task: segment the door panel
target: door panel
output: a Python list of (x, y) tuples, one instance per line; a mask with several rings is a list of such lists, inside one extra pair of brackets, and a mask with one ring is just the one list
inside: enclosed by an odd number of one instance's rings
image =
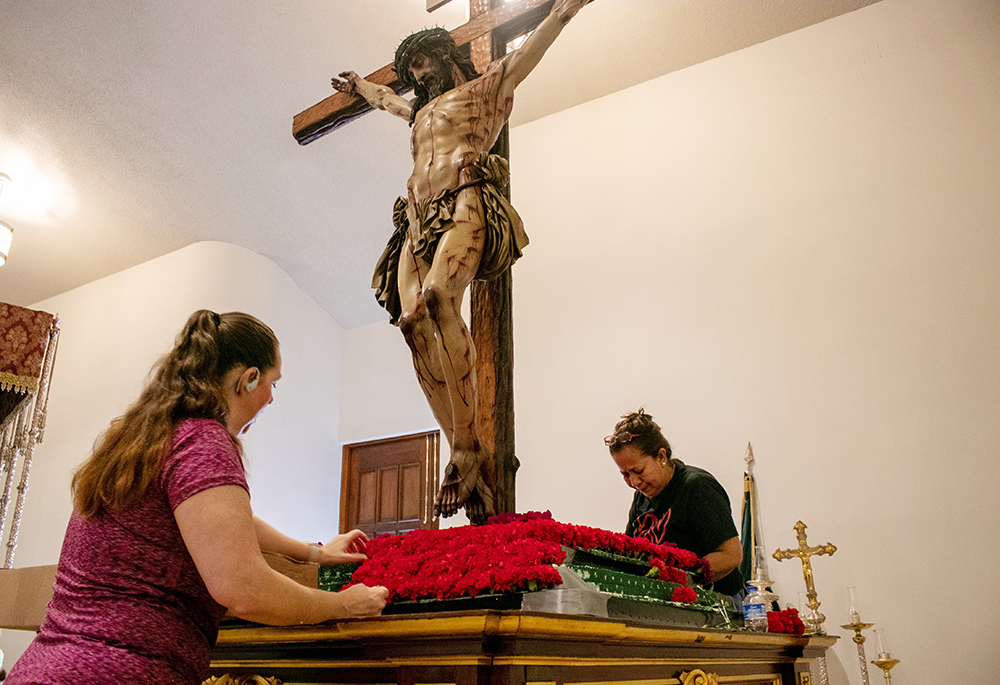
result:
[(421, 488), (422, 477), (420, 464), (408, 464), (400, 467), (401, 487), (400, 486), (401, 500), (399, 510), (399, 521), (414, 522), (419, 520), (422, 511)]
[[(375, 471), (360, 474), (360, 500), (358, 510), (358, 515), (355, 526), (367, 524), (372, 526), (375, 522), (375, 511), (377, 499), (376, 492)], [(347, 530), (353, 529), (348, 527)], [(343, 530), (340, 532), (347, 532)]]
[(344, 445), (341, 502), (341, 533), (357, 527), (371, 537), (391, 533), (400, 533), (419, 528), (436, 529), (439, 523), (433, 516), (433, 499), (438, 487), (439, 432), (430, 432), (381, 440)]

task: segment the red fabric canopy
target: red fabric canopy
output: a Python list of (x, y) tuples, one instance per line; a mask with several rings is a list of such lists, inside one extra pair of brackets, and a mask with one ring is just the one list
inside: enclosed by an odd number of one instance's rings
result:
[(0, 422), (29, 394), (37, 391), (54, 318), (51, 314), (0, 302)]

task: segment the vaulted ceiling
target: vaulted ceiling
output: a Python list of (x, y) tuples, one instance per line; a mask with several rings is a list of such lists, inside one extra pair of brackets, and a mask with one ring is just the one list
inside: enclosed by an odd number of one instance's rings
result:
[[(372, 268), (390, 231), (390, 206), (408, 177), (408, 131), (403, 121), (375, 112), (307, 146), (299, 146), (291, 136), (292, 116), (330, 95), (329, 77), (348, 68), (366, 75), (388, 63), (401, 37), (432, 24), (452, 29), (466, 21), (464, 0), (454, 0), (429, 16), (422, 0), (167, 0), (9, 1), (0, 7), (0, 169), (14, 180), (0, 197), (0, 218), (16, 228), (9, 263), (0, 269), (0, 299), (25, 306), (199, 241), (218, 240), (241, 245), (271, 258), (345, 329), (383, 318), (369, 289)], [(871, 4), (877, 0), (600, 0), (582, 10), (518, 92), (512, 122), (515, 126)]]

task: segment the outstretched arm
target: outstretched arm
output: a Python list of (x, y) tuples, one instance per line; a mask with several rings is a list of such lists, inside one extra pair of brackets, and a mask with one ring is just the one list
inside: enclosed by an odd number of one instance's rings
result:
[(563, 28), (589, 0), (556, 0), (549, 14), (536, 28), (520, 48), (509, 56), (503, 79), (504, 85), (513, 90), (537, 65), (544, 54), (561, 32)]
[(258, 544), (262, 552), (276, 552), (300, 561), (315, 561), (322, 564), (361, 562), (368, 558), (365, 554), (368, 538), (361, 530), (354, 530), (338, 536), (317, 550), (313, 550), (313, 544), (295, 539), (280, 532), (258, 517), (254, 516), (253, 521)]
[[(212, 597), (239, 618), (272, 625), (285, 625), (323, 622), (331, 619), (377, 615), (386, 603), (388, 591), (380, 587), (353, 586), (341, 592), (333, 593), (305, 587), (271, 569), (262, 556), (258, 539), (259, 529), (254, 520), (247, 492), (239, 486), (229, 485), (207, 489), (190, 497), (175, 507), (174, 516), (187, 549)], [(265, 539), (271, 532), (264, 530)]]
[(340, 79), (332, 77), (331, 84), (335, 90), (351, 95), (360, 95), (374, 108), (386, 111), (409, 121), (411, 113), (411, 105), (407, 100), (395, 94), (390, 88), (369, 82), (351, 70), (340, 73)]

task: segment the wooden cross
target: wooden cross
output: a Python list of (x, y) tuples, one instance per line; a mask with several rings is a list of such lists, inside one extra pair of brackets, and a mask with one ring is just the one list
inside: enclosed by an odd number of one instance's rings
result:
[[(509, 269), (492, 281), (474, 281), (471, 290), (471, 332), (476, 350), (478, 417), (477, 432), (480, 442), (493, 459), (495, 499), (494, 504), (497, 513), (515, 512), (515, 476), (518, 464), (514, 449), (512, 296), (512, 277)], [(451, 35), (459, 47), (467, 46), (477, 71), (484, 73), (488, 65), (505, 54), (508, 42), (530, 31), (548, 15), (555, 0), (470, 0), (470, 21), (452, 31)], [(336, 93), (293, 118), (293, 135), (300, 144), (305, 145), (341, 127), (373, 109), (361, 96)], [(366, 77), (366, 81), (389, 87), (399, 95), (406, 91), (389, 64)], [(492, 152), (509, 159), (509, 132), (505, 125)]]
[(778, 549), (773, 554), (773, 558), (779, 561), (798, 557), (801, 561), (809, 600), (810, 616), (814, 621), (816, 630), (820, 629), (825, 617), (817, 611), (820, 603), (817, 599), (813, 578), (810, 557), (817, 555), (831, 555), (836, 552), (836, 547), (829, 542), (824, 545), (809, 547), (807, 543), (805, 530), (807, 526), (800, 520), (793, 526), (797, 533), (798, 547), (793, 549)]

